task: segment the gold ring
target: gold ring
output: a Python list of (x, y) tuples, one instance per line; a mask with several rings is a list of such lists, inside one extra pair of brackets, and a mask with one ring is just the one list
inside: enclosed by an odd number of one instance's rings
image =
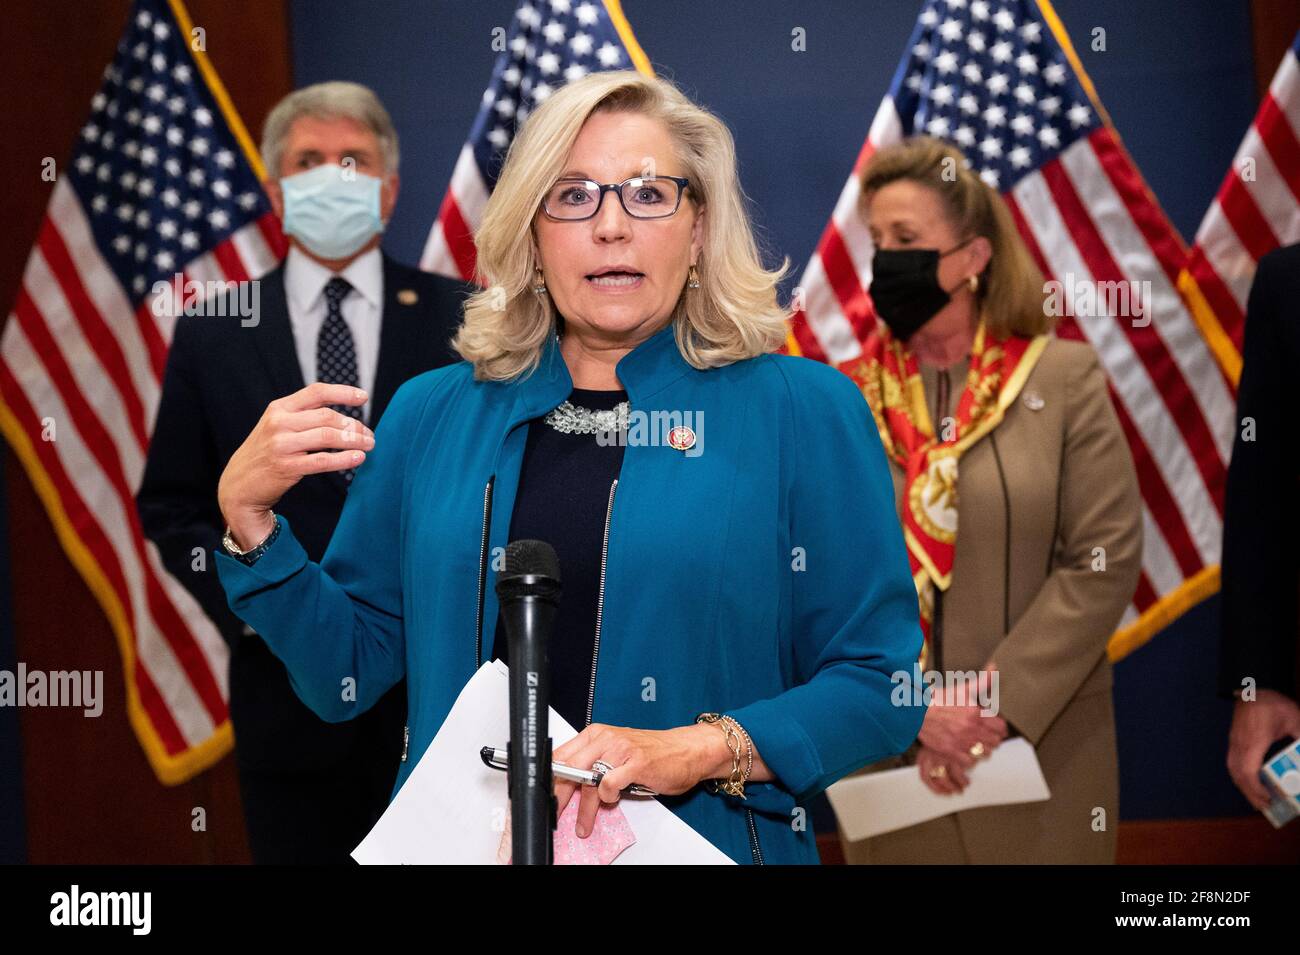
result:
[(969, 752), (972, 757), (978, 759), (984, 756), (986, 751), (983, 742), (977, 742), (969, 748)]
[(945, 765), (941, 764), (929, 770), (928, 775), (932, 779), (945, 777), (947, 772)]

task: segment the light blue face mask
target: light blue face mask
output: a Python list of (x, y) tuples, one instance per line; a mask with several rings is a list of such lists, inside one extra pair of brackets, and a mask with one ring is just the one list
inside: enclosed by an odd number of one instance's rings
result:
[(280, 180), (284, 204), (283, 231), (299, 240), (307, 249), (323, 259), (341, 259), (352, 255), (385, 227), (380, 215), (381, 179), (333, 164), (324, 164)]

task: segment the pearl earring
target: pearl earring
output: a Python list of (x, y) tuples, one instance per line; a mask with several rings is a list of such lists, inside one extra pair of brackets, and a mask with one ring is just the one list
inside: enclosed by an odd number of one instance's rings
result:
[(696, 289), (700, 288), (700, 285), (698, 273), (696, 266), (692, 265), (689, 270), (687, 286), (692, 289)]
[(540, 268), (535, 268), (534, 273), (535, 273), (533, 290), (536, 294), (541, 295), (545, 293), (547, 289), (543, 274)]
[(979, 283), (978, 275), (974, 275), (969, 276), (967, 282), (971, 293), (974, 294), (978, 291)]

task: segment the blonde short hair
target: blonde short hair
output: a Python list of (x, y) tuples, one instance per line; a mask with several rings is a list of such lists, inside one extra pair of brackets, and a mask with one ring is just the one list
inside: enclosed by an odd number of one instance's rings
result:
[(365, 126), (376, 136), (386, 174), (396, 173), (399, 163), (398, 137), (390, 116), (374, 92), (361, 84), (345, 81), (328, 81), (307, 86), (292, 92), (279, 101), (267, 116), (263, 129), (261, 154), (269, 176), (274, 179), (281, 178), (280, 166), (286, 141), (293, 123), (303, 117), (326, 119), (346, 118)]
[(981, 276), (977, 296), (981, 314), (989, 333), (1000, 338), (1013, 334), (1030, 337), (1049, 332), (1054, 321), (1045, 308), (1044, 278), (1025, 245), (1002, 198), (969, 168), (962, 153), (950, 144), (930, 136), (914, 136), (875, 152), (862, 173), (859, 209), (864, 218), (875, 191), (897, 180), (908, 180), (933, 190), (939, 197), (950, 222), (961, 238), (983, 236), (992, 244), (992, 255)]
[(652, 117), (666, 125), (690, 183), (685, 196), (706, 209), (703, 246), (697, 264), (700, 289), (683, 290), (672, 316), (676, 343), (686, 361), (703, 370), (774, 351), (786, 338), (786, 313), (777, 303), (776, 287), (788, 268), (788, 260), (772, 272), (763, 267), (738, 179), (734, 142), (728, 128), (715, 116), (692, 102), (670, 82), (633, 71), (597, 72), (560, 88), (529, 116), (511, 146), (475, 236), (479, 291), (467, 300), (463, 323), (451, 344), (472, 365), (479, 380), (509, 380), (535, 369), (557, 319), (549, 295), (533, 292), (535, 262), (531, 228), (545, 195), (562, 172), (583, 124), (593, 113), (626, 111)]

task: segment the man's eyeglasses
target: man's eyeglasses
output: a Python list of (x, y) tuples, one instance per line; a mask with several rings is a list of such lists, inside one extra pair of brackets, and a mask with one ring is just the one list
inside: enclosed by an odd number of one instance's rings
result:
[(621, 183), (603, 184), (580, 178), (559, 179), (543, 199), (543, 210), (548, 217), (558, 220), (575, 221), (590, 219), (598, 213), (607, 191), (615, 192), (626, 213), (636, 219), (660, 219), (672, 216), (679, 208), (683, 190), (690, 184), (686, 177), (656, 176), (630, 178)]

